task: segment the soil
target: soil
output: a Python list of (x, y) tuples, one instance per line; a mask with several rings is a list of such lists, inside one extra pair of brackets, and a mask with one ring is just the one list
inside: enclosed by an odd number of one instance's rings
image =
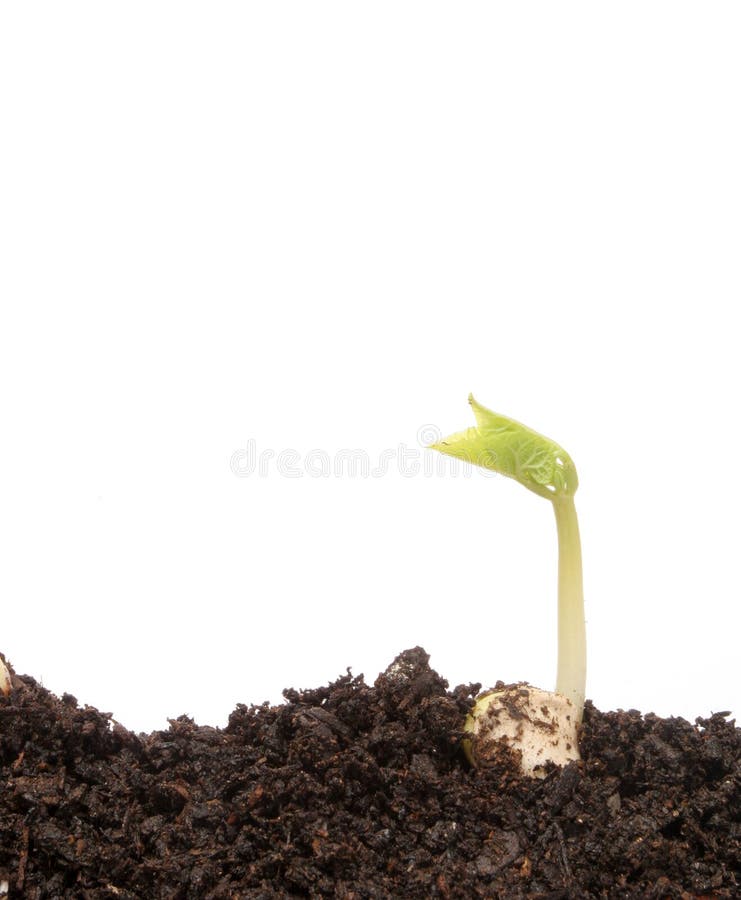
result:
[(404, 651), (372, 686), (348, 673), (324, 688), (286, 691), (283, 706), (237, 706), (224, 729), (197, 725), (186, 716), (171, 720), (169, 730), (135, 735), (92, 707), (79, 708), (73, 696), (55, 697), (29, 677), (13, 675), (12, 695), (0, 699), (0, 895), (32, 898), (345, 898), (694, 898), (739, 897), (741, 732), (724, 712), (691, 723), (633, 711), (602, 712), (587, 704), (581, 740), (583, 759), (538, 780), (518, 776), (516, 761), (504, 754), (490, 770), (471, 770), (460, 748), (460, 727), (479, 685), (449, 687), (430, 666), (424, 649)]

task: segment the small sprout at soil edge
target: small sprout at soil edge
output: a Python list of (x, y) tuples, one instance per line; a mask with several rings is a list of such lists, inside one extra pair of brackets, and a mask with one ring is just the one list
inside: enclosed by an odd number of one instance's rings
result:
[(10, 674), (2, 657), (0, 657), (0, 692), (6, 696), (10, 694), (12, 687)]
[(586, 646), (580, 537), (574, 498), (578, 485), (576, 469), (569, 455), (556, 443), (514, 420), (486, 409), (470, 395), (469, 400), (478, 425), (431, 444), (432, 449), (515, 479), (530, 490), (551, 502), (555, 513), (558, 541), (558, 662), (555, 694), (521, 684), (481, 694), (464, 726), (472, 738), (463, 745), (473, 765), (484, 765), (496, 757), (496, 750), (503, 744), (522, 753), (522, 769), (529, 775), (543, 775), (548, 761), (563, 765), (571, 759), (578, 759), (577, 727), (582, 717), (585, 695), (586, 671)]

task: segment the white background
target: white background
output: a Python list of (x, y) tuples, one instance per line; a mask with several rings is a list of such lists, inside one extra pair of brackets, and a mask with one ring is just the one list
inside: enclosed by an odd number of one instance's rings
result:
[[(739, 251), (741, 246), (740, 13), (736, 3), (79, 3), (4, 4), (0, 15), (1, 233), (0, 647), (17, 669), (106, 711), (136, 731), (166, 726), (166, 718), (184, 713), (221, 726), (236, 702), (280, 701), (282, 687), (318, 687), (351, 668), (371, 681), (402, 650), (420, 643), (449, 683), (523, 679), (551, 688), (555, 674), (556, 546), (549, 504), (504, 478), (454, 475), (419, 447), (419, 435), (453, 432), (472, 423), (467, 393), (561, 442), (577, 462), (589, 641), (588, 694), (600, 708), (634, 708), (690, 718), (741, 706), (738, 663), (740, 574)], [(386, 475), (309, 474), (306, 454), (334, 465), (341, 450), (363, 450), (375, 468), (386, 452)], [(246, 476), (249, 446), (256, 452), (294, 450), (291, 478), (275, 458)], [(399, 460), (416, 456), (417, 474)]]

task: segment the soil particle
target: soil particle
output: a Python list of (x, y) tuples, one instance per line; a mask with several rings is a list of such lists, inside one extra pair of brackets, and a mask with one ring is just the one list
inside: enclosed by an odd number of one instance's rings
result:
[(9, 898), (256, 898), (492, 898), (737, 898), (741, 828), (741, 733), (723, 712), (691, 723), (631, 711), (603, 713), (587, 703), (581, 741), (583, 759), (538, 780), (520, 777), (508, 754), (484, 772), (470, 769), (460, 748), (461, 726), (479, 685), (449, 689), (420, 647), (402, 653), (372, 686), (348, 673), (328, 686), (306, 691), (287, 690), (282, 707), (238, 705), (224, 729), (199, 726), (185, 716), (170, 721), (169, 730), (138, 736), (67, 694), (59, 700), (29, 677), (13, 675), (13, 693), (0, 701), (0, 884), (7, 880)]

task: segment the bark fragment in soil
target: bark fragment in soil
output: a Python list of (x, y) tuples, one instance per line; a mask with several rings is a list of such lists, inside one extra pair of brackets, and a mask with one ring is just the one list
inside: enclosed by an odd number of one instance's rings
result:
[(14, 676), (12, 696), (0, 699), (0, 884), (7, 880), (11, 897), (148, 898), (272, 898), (276, 897), (409, 898), (678, 898), (738, 896), (741, 734), (722, 713), (690, 723), (630, 712), (601, 713), (588, 703), (583, 724), (582, 761), (551, 772), (542, 782), (521, 777), (506, 756), (489, 771), (471, 771), (460, 749), (461, 727), (478, 685), (447, 690), (447, 683), (429, 667), (427, 653), (419, 647), (401, 654), (371, 687), (349, 673), (328, 686), (306, 691), (287, 690), (285, 706), (237, 706), (224, 730), (196, 725), (185, 716), (171, 721), (169, 730), (136, 737), (93, 708), (80, 709), (72, 696), (55, 697), (27, 676)]

